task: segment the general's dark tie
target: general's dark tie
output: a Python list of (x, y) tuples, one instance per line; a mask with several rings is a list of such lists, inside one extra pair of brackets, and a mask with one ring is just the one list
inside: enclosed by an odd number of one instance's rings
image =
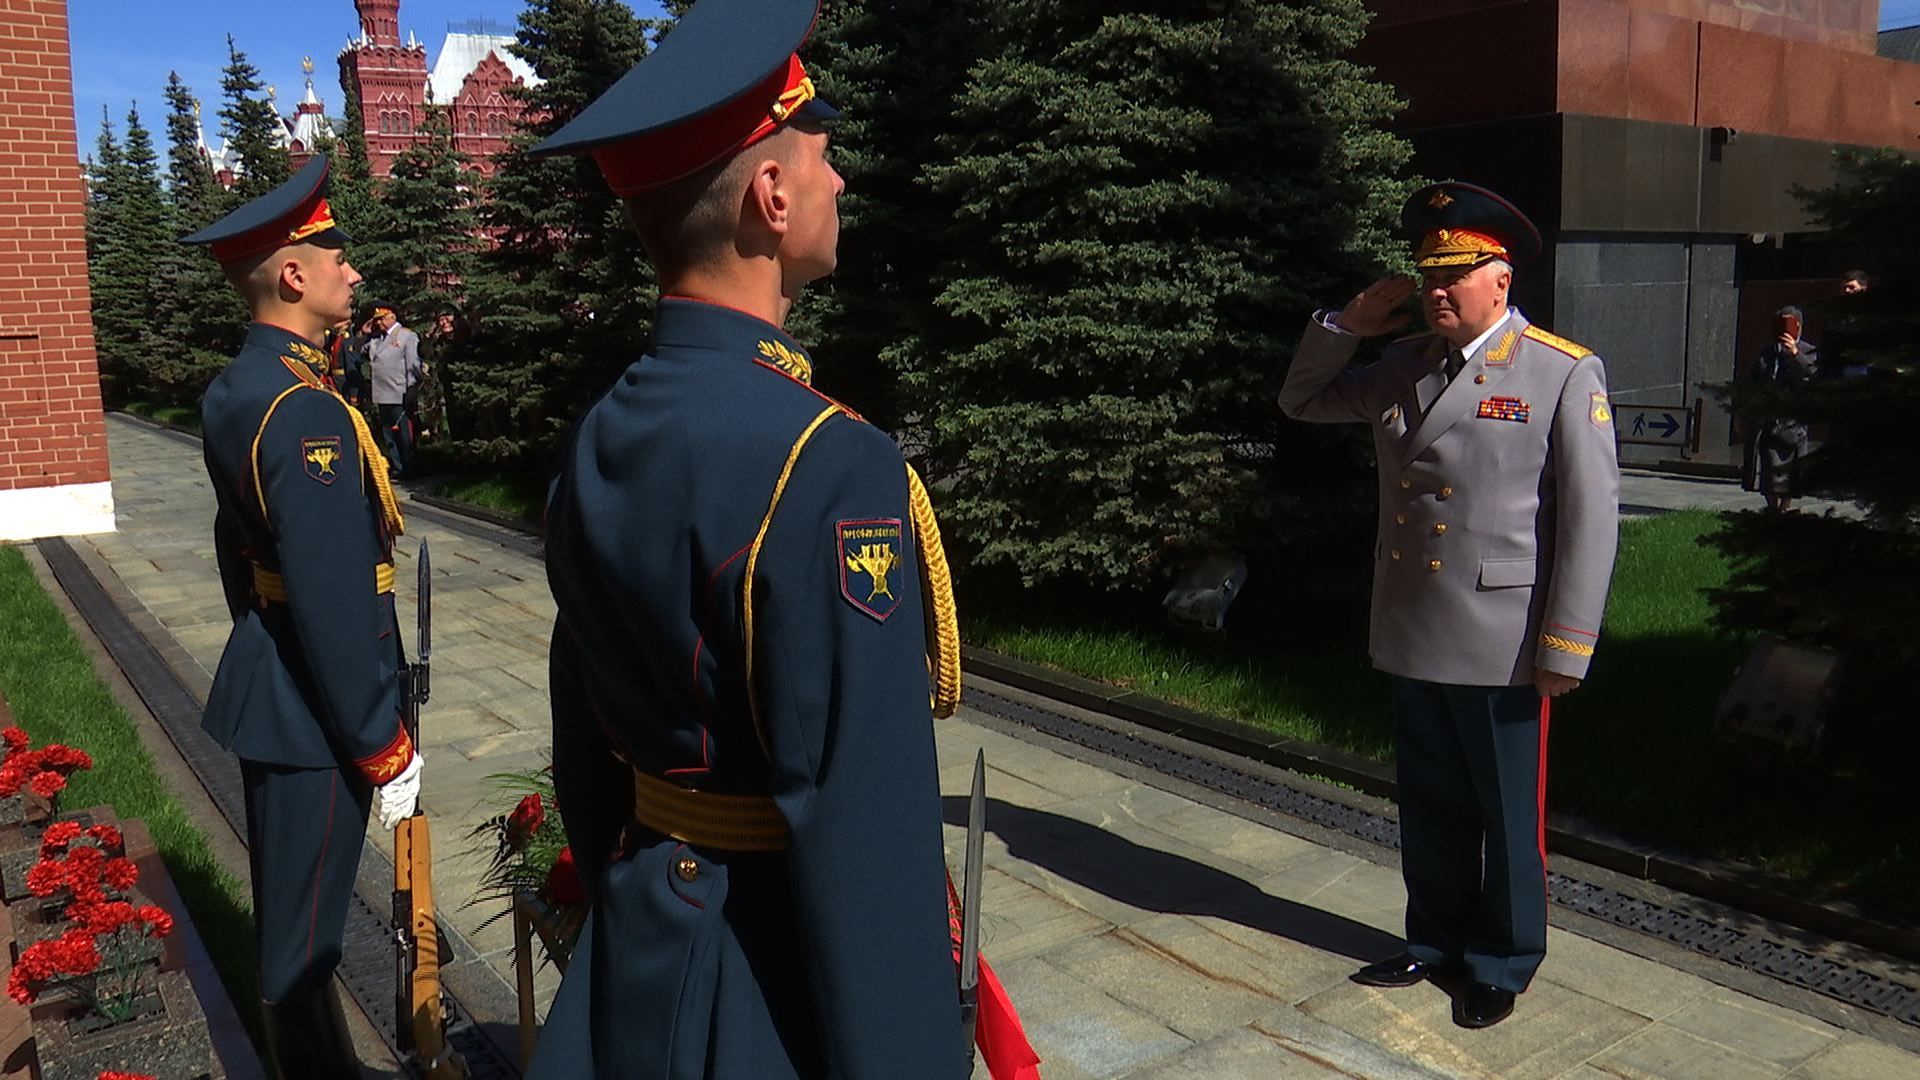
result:
[(1457, 348), (1449, 351), (1444, 367), (1444, 372), (1447, 382), (1451, 383), (1465, 365), (1466, 359), (1465, 354)]

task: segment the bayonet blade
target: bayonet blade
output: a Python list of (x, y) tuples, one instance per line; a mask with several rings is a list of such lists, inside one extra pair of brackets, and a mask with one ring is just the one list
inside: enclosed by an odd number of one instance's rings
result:
[(420, 543), (417, 556), (416, 599), (416, 631), (418, 658), (414, 673), (414, 686), (417, 704), (424, 705), (430, 696), (430, 664), (432, 648), (432, 592), (430, 555), (427, 541), (423, 538)]
[(979, 921), (983, 883), (983, 865), (985, 794), (984, 749), (977, 751), (970, 801), (963, 876), (961, 948), (959, 986), (963, 997), (969, 1000), (978, 984)]
[(420, 544), (417, 557), (416, 601), (418, 660), (423, 665), (431, 661), (431, 578), (430, 555), (427, 541), (423, 539)]

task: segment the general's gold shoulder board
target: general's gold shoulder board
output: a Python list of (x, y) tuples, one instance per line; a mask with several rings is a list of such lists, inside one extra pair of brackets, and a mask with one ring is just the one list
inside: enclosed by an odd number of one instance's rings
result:
[(1530, 324), (1525, 329), (1524, 336), (1553, 348), (1575, 359), (1580, 359), (1592, 354), (1592, 350), (1570, 340), (1563, 338)]

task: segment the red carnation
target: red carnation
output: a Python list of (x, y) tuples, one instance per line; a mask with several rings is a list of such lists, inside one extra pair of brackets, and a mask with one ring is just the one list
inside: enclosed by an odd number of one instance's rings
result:
[(164, 909), (156, 905), (148, 905), (139, 907), (135, 914), (140, 921), (147, 924), (149, 936), (156, 937), (164, 937), (170, 933), (174, 925), (173, 917)]
[(154, 1076), (146, 1074), (139, 1074), (109, 1070), (100, 1073), (97, 1080), (157, 1080)]
[(9, 797), (16, 795), (39, 770), (42, 757), (40, 752), (23, 750), (9, 753), (4, 762), (0, 764), (0, 796)]
[(30, 738), (25, 731), (16, 726), (9, 726), (0, 730), (0, 742), (9, 753), (17, 752), (26, 750), (30, 744)]
[(28, 870), (25, 881), (28, 891), (33, 895), (39, 897), (50, 897), (66, 884), (68, 875), (64, 864), (43, 859)]
[(538, 792), (524, 796), (507, 820), (507, 834), (510, 845), (517, 849), (525, 845), (540, 829), (545, 817), (545, 807)]
[(136, 920), (135, 910), (131, 904), (125, 901), (110, 901), (86, 906), (78, 915), (70, 910), (69, 917), (82, 925), (90, 934), (101, 935), (115, 933)]
[(91, 935), (82, 929), (74, 928), (58, 939), (35, 943), (23, 951), (8, 981), (8, 995), (22, 1004), (32, 1004), (49, 981), (61, 976), (83, 976), (98, 970), (100, 958)]
[(82, 829), (78, 822), (69, 820), (56, 822), (46, 827), (42, 835), (41, 848), (42, 857), (59, 853), (65, 850), (68, 844), (82, 836)]
[(94, 763), (90, 755), (86, 752), (60, 744), (50, 744), (42, 749), (41, 753), (44, 757), (44, 767), (70, 773), (74, 771), (90, 770)]
[(549, 902), (556, 906), (575, 906), (585, 902), (584, 892), (570, 847), (566, 846), (561, 850), (550, 870), (541, 891)]
[(37, 773), (30, 780), (28, 786), (33, 793), (43, 798), (51, 799), (67, 786), (67, 779), (63, 774), (50, 770)]
[(87, 835), (96, 841), (101, 847), (111, 850), (124, 849), (124, 837), (120, 830), (110, 824), (98, 824), (90, 827), (86, 830)]
[(108, 860), (102, 869), (102, 877), (108, 886), (118, 891), (124, 892), (132, 887), (139, 877), (137, 865), (122, 857)]

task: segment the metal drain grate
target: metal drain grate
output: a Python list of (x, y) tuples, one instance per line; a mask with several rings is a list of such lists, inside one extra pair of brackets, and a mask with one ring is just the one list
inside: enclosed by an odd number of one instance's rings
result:
[[(202, 706), (112, 599), (65, 539), (38, 540), (37, 546), (61, 586), (195, 774), (243, 844), (246, 836), (242, 782), (237, 761), (199, 728)], [(353, 999), (396, 1052), (393, 929), (381, 910), (390, 907), (384, 895), (378, 908), (357, 890), (348, 909), (339, 973)], [(511, 1080), (520, 1076), (519, 1070), (478, 1027), (458, 1000), (446, 993), (449, 1039), (468, 1063), (473, 1080)], [(369, 846), (362, 854), (363, 870), (378, 880), (393, 880), (393, 866), (383, 853)]]
[[(1548, 873), (1551, 901), (1564, 908), (1685, 947), (1700, 954), (1807, 989), (1910, 1026), (1920, 1027), (1920, 989), (1823, 957), (1761, 934), (1731, 928), (1713, 920), (1558, 872)], [(1388, 848), (1399, 848), (1399, 830), (1395, 819), (1349, 806), (1204, 757), (970, 687), (965, 694), (966, 705), (1079, 746)]]

